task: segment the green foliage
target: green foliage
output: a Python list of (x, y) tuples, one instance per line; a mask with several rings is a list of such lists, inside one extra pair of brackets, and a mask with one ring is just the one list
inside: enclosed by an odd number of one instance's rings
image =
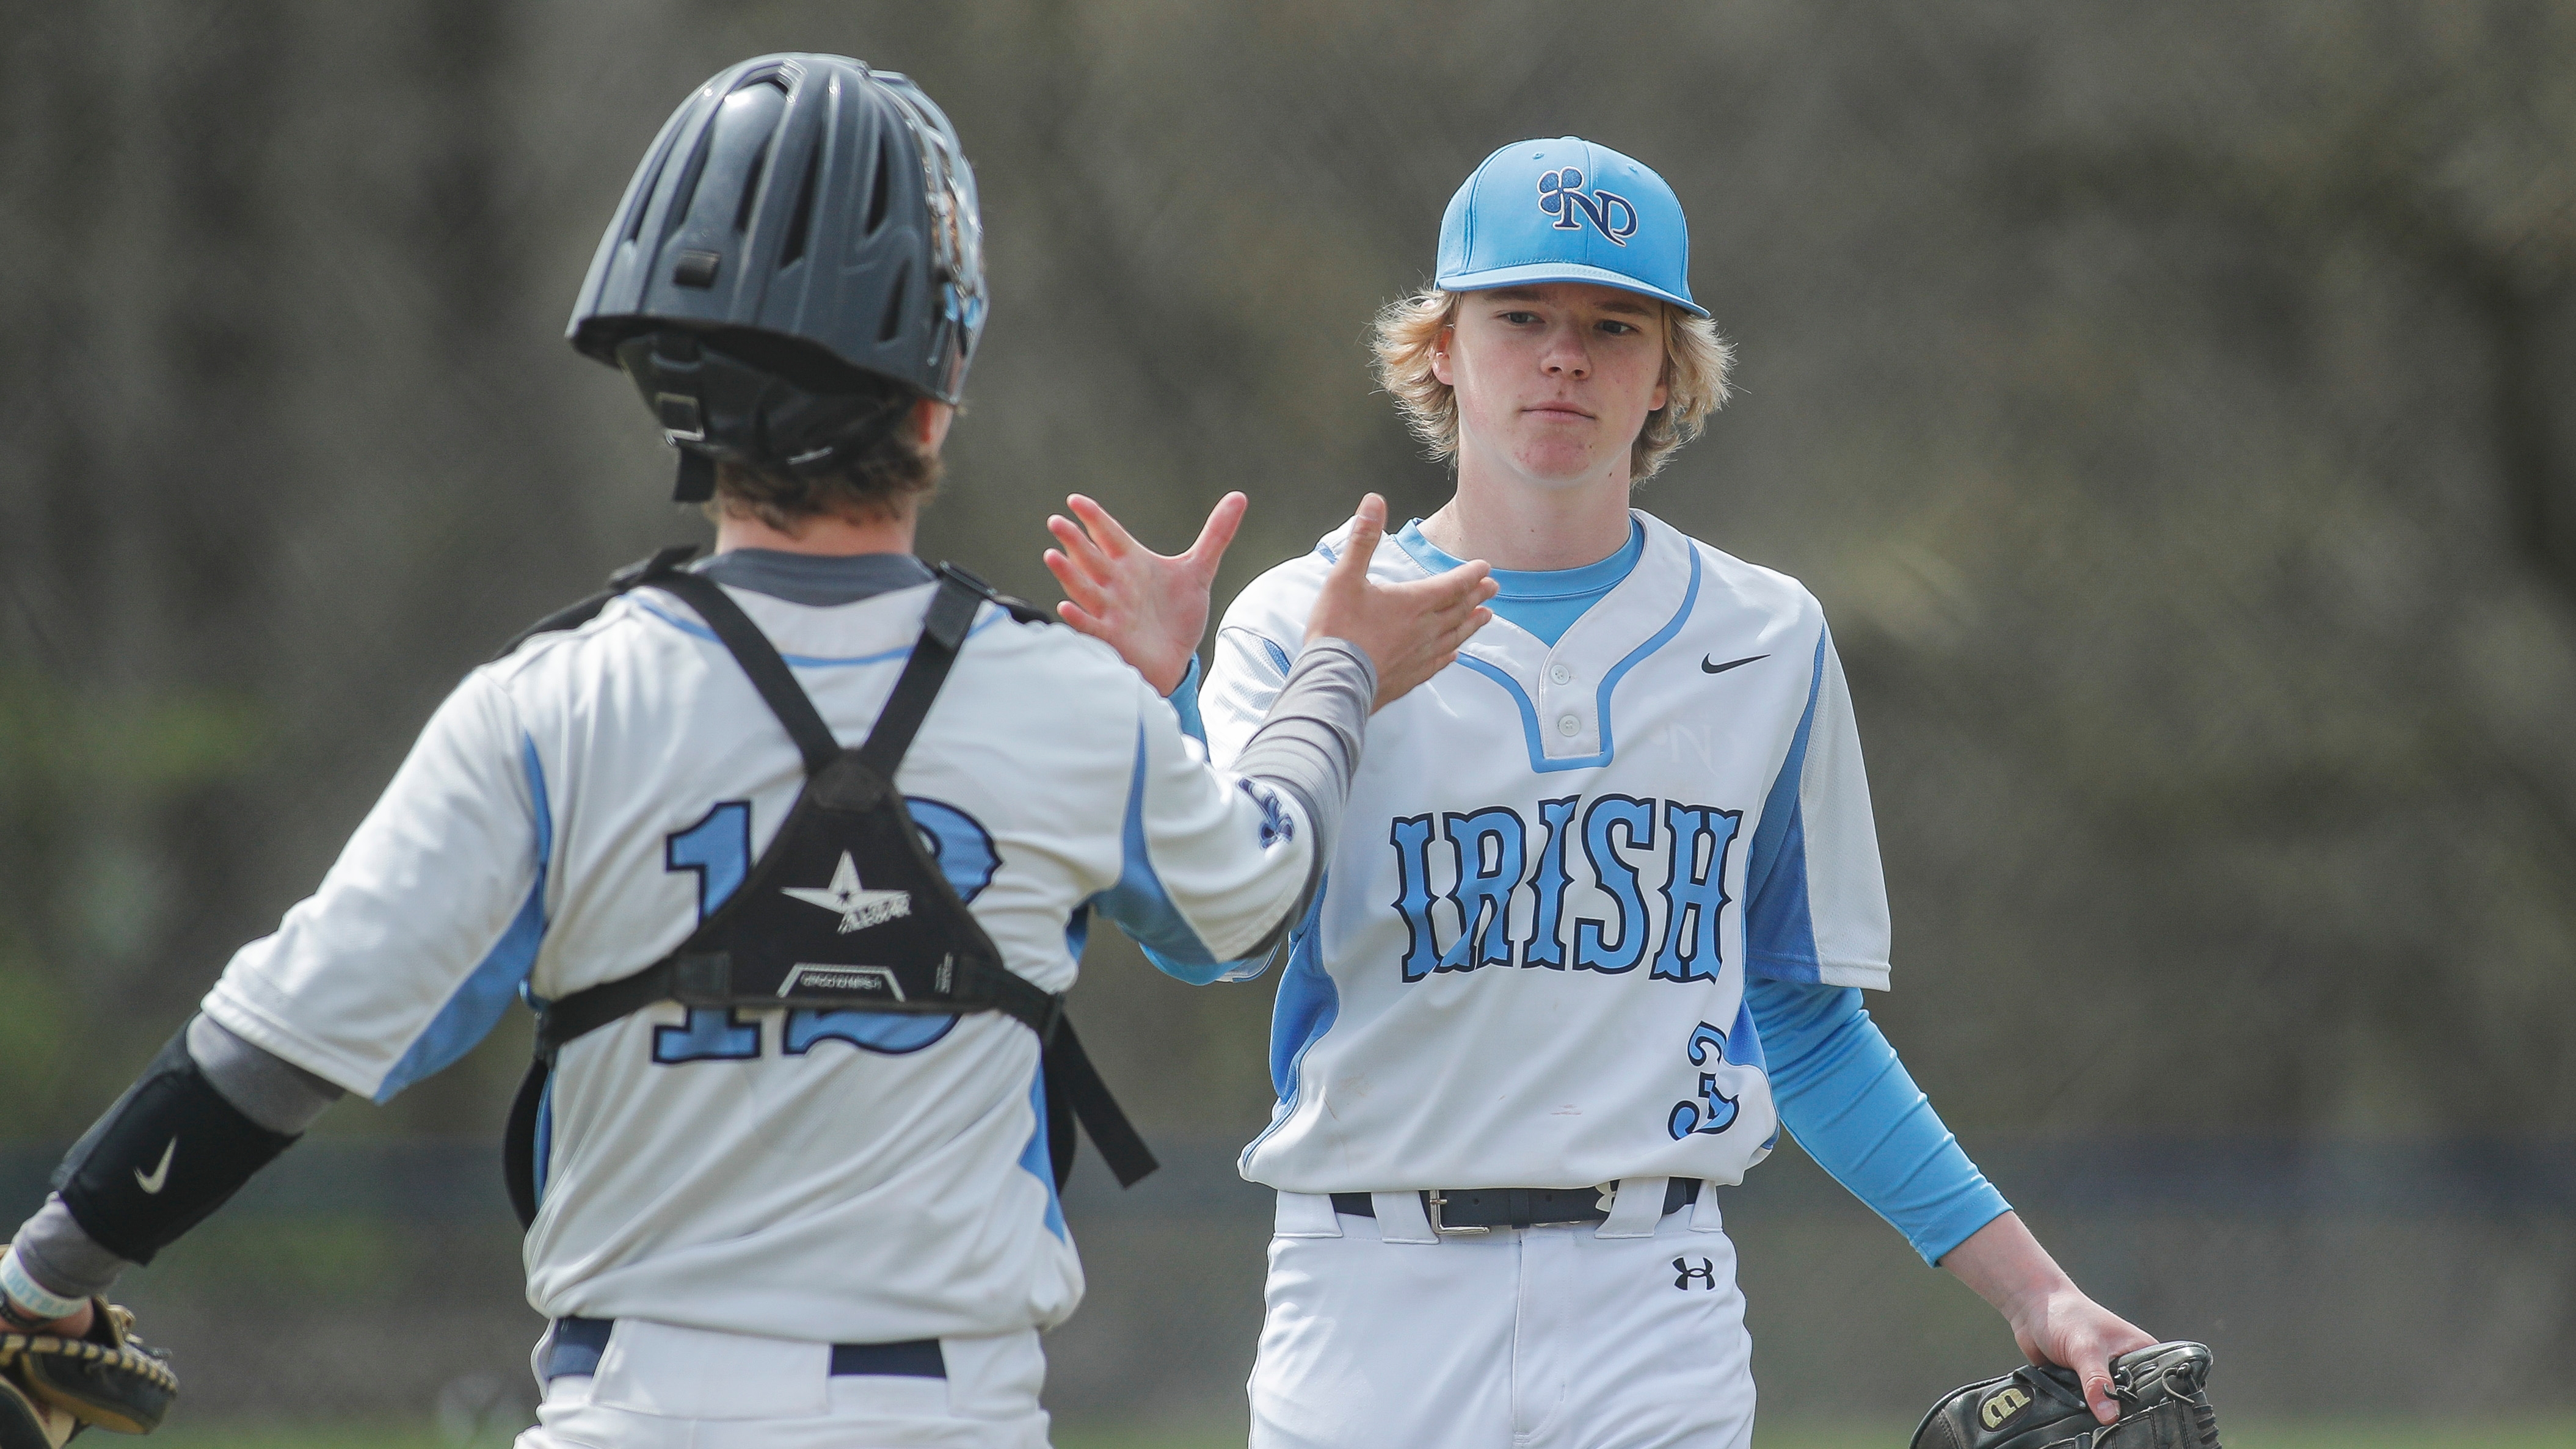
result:
[(267, 740), (265, 715), (251, 702), (232, 694), (179, 690), (123, 699), (82, 695), (54, 680), (23, 671), (0, 671), (0, 807), (14, 812), (71, 799), (93, 801), (100, 796), (156, 796), (239, 775)]
[[(0, 1099), (12, 1102), (17, 1132), (62, 1133), (98, 1102), (59, 1102), (67, 1069), (94, 1020), (116, 1002), (118, 979), (149, 959), (176, 912), (185, 912), (157, 835), (175, 808), (251, 768), (270, 737), (263, 713), (232, 692), (180, 689), (119, 695), (83, 690), (24, 669), (0, 669), (0, 1001)], [(141, 1035), (167, 1034), (165, 1023), (144, 1023)]]
[(398, 1303), (421, 1271), (423, 1246), (396, 1224), (380, 1217), (342, 1216), (266, 1220), (240, 1215), (213, 1220), (190, 1234), (185, 1251), (175, 1251), (135, 1274), (134, 1286), (158, 1295), (182, 1295), (200, 1302), (269, 1302), (285, 1313), (308, 1313), (345, 1303)]
[(0, 935), (0, 1000), (8, 1003), (6, 1013), (0, 1013), (0, 1101), (25, 1102), (42, 1096), (67, 1058), (73, 1044), (66, 1029), (70, 1023), (69, 1002), (52, 978), (27, 962), (24, 951), (12, 938)]

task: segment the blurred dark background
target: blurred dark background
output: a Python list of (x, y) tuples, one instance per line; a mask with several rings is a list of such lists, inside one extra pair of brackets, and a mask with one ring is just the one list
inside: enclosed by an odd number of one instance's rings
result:
[[(518, 627), (658, 544), (708, 533), (666, 498), (670, 458), (627, 383), (566, 347), (560, 328), (600, 228), (661, 118), (721, 65), (770, 49), (838, 50), (917, 77), (955, 118), (981, 180), (996, 302), (923, 549), (1047, 600), (1042, 518), (1074, 489), (1170, 549), (1228, 488), (1255, 500), (1218, 592), (1310, 544), (1370, 488), (1419, 516), (1446, 493), (1365, 373), (1370, 312), (1425, 279), (1448, 194), (1497, 144), (1579, 132), (1661, 169), (1695, 223), (1694, 288), (1741, 350), (1740, 395), (1638, 500), (1680, 528), (1804, 580), (1826, 604), (1858, 700), (1897, 923), (1897, 991), (1871, 1003), (1948, 1121), (2098, 1294), (2164, 1334), (2208, 1338), (2237, 1400), (2283, 1413), (2576, 1409), (2560, 1365), (2576, 1342), (2576, 435), (2576, 6), (2532, 0), (2157, 5), (1987, 0), (1687, 4), (645, 3), (641, 0), (7, 4), (0, 25), (0, 1105), (0, 1217), (33, 1207), (45, 1167), (184, 1018), (231, 953), (313, 886), (443, 693)], [(526, 1040), (518, 1019), (463, 1064), (385, 1107), (343, 1106), (241, 1206), (131, 1283), (199, 1362), (249, 1365), (204, 1411), (423, 1414), (436, 1394), (524, 1394), (525, 1311), (491, 1149)], [(1231, 1178), (1230, 1152), (1265, 1120), (1268, 986), (1189, 990), (1096, 938), (1079, 996), (1095, 1052), (1174, 1166), (1154, 1187), (1076, 1196), (1095, 1296), (1056, 1342), (1052, 1399), (1076, 1417), (1237, 1413), (1256, 1318), (1265, 1199)], [(1787, 1149), (1734, 1207), (1767, 1405), (1901, 1409), (2015, 1361), (2000, 1323)], [(258, 1361), (217, 1327), (248, 1300), (334, 1354)]]

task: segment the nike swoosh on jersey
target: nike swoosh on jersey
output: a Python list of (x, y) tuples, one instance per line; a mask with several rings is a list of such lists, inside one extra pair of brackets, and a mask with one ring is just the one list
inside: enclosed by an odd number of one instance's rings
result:
[(1766, 654), (1737, 659), (1723, 664), (1712, 663), (1709, 657), (1704, 656), (1701, 666), (1703, 672), (1710, 674), (1720, 673), (1770, 657)]
[(156, 1195), (163, 1189), (175, 1150), (176, 1140), (174, 1136), (167, 1144), (156, 1168), (148, 1175), (138, 1168), (133, 1170), (134, 1177), (144, 1193)]

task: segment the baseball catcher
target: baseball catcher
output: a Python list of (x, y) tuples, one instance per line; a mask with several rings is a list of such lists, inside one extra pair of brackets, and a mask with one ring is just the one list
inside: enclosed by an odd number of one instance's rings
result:
[[(947, 116), (909, 79), (836, 55), (780, 54), (729, 67), (686, 98), (644, 155), (579, 294), (568, 340), (631, 381), (678, 460), (675, 499), (707, 505), (716, 552), (671, 548), (528, 633), (457, 686), (316, 893), (233, 959), (195, 1017), (77, 1146), (0, 1263), (0, 1301), (27, 1336), (7, 1339), (0, 1449), (55, 1449), (77, 1424), (150, 1428), (171, 1381), (96, 1295), (210, 1214), (345, 1093), (381, 1102), (460, 1058), (520, 999), (537, 1008), (539, 1052), (511, 1120), (506, 1173), (525, 1224), (528, 1301), (552, 1322), (531, 1361), (545, 1398), (521, 1449), (849, 1445), (1043, 1449), (1041, 1333), (1072, 1313), (1085, 1285), (1058, 1196), (1080, 1122), (1122, 1183), (1154, 1166), (1085, 1060), (1061, 1010), (1095, 913), (1202, 979), (1270, 951), (1308, 907), (1331, 851), (1371, 710), (1439, 670), (1487, 617), (1481, 571), (1387, 587), (1367, 577), (1365, 549), (1324, 588), (1269, 732), (1223, 772), (1210, 767), (1171, 706), (1108, 649), (911, 550), (987, 311), (975, 178)], [(1374, 541), (1385, 505), (1366, 499), (1353, 528)]]
[(1954, 1390), (1934, 1405), (1912, 1438), (1911, 1449), (2220, 1449), (2214, 1412), (2205, 1391), (2212, 1358), (2209, 1348), (2194, 1342), (2163, 1342), (2129, 1352), (2112, 1359), (2110, 1392), (2117, 1401), (2117, 1418), (2108, 1425), (2098, 1424), (2075, 1374), (2061, 1368), (2029, 1366)]

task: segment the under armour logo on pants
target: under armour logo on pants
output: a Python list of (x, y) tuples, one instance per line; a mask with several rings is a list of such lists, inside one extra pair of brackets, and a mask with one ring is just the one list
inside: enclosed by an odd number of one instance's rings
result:
[(1703, 1257), (1695, 1267), (1684, 1257), (1677, 1257), (1671, 1262), (1677, 1274), (1674, 1286), (1678, 1289), (1687, 1290), (1695, 1277), (1708, 1289), (1712, 1291), (1717, 1287), (1714, 1276), (1712, 1259)]

